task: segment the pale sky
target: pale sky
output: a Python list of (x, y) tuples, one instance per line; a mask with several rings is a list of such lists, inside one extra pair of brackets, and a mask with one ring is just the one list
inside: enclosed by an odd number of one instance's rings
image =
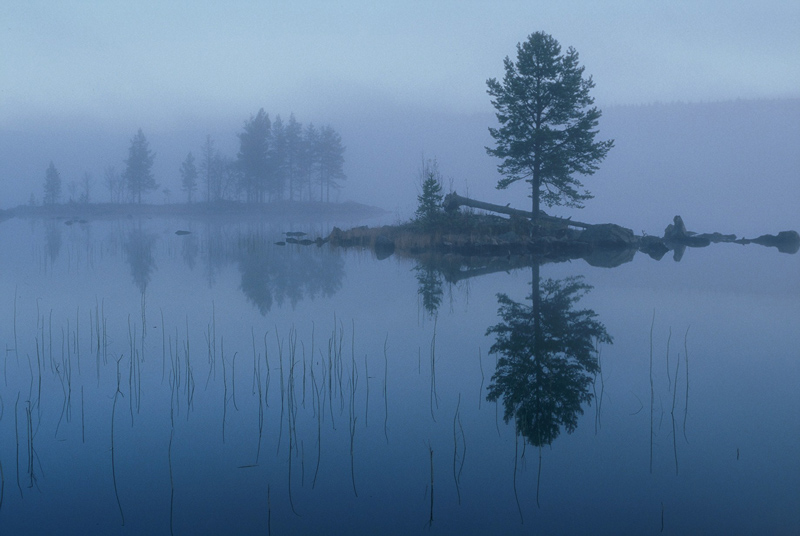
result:
[(573, 45), (596, 84), (594, 95), (602, 105), (689, 101), (800, 97), (800, 3), (795, 0), (586, 1), (354, 0), (330, 1), (111, 1), (3, 0), (0, 4), (0, 128), (16, 126), (28, 117), (76, 117), (138, 123), (179, 122), (188, 117), (245, 117), (259, 108), (316, 117), (332, 107), (379, 106), (383, 102), (460, 113), (485, 112), (491, 110), (485, 83), (489, 77), (502, 77), (502, 59), (515, 54), (515, 45), (537, 30), (552, 34), (565, 48)]

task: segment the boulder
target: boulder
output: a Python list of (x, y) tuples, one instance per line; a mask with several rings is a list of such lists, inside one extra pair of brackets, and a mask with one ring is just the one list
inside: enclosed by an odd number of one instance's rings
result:
[(631, 247), (625, 248), (594, 248), (590, 253), (586, 254), (582, 257), (589, 265), (596, 267), (613, 268), (632, 261), (637, 250)]
[(716, 232), (712, 233), (704, 233), (696, 235), (695, 234), (695, 238), (708, 239), (711, 243), (730, 242), (735, 242), (737, 238), (735, 234), (723, 234)]
[(394, 241), (384, 235), (378, 235), (375, 239), (374, 247), (374, 251), (376, 256), (378, 260), (382, 260), (389, 257), (394, 253), (395, 247)]
[(581, 232), (578, 239), (597, 247), (616, 248), (628, 248), (637, 246), (637, 239), (632, 230), (617, 225), (608, 223), (610, 224), (603, 224), (593, 225)]
[(673, 220), (673, 224), (669, 224), (664, 231), (664, 240), (674, 240), (679, 241), (686, 238), (689, 234), (680, 215), (676, 215)]
[(669, 249), (662, 238), (649, 235), (647, 235), (640, 238), (639, 247), (640, 251), (648, 255), (655, 260), (660, 260), (669, 250)]
[(776, 235), (763, 235), (750, 241), (751, 242), (767, 246), (776, 247), (780, 252), (787, 253), (796, 253), (800, 248), (800, 234), (793, 230), (791, 231), (784, 231), (780, 232)]
[(710, 235), (696, 235), (696, 233), (687, 231), (684, 222), (680, 216), (676, 215), (673, 220), (673, 224), (669, 224), (664, 231), (664, 241), (683, 245), (691, 247), (705, 247), (711, 244)]

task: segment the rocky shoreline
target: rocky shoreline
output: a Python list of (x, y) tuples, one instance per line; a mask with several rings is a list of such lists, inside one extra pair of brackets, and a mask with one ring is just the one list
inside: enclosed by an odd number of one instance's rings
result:
[(345, 230), (334, 228), (326, 240), (336, 247), (358, 247), (372, 249), (380, 260), (396, 252), (408, 256), (417, 256), (430, 253), (485, 257), (532, 255), (545, 260), (585, 259), (589, 264), (597, 266), (616, 266), (630, 261), (638, 250), (656, 260), (663, 258), (668, 252), (672, 252), (674, 260), (679, 261), (688, 247), (694, 248), (705, 247), (713, 243), (758, 244), (777, 248), (781, 252), (793, 254), (800, 250), (800, 235), (795, 231), (784, 231), (774, 235), (763, 235), (753, 239), (738, 238), (734, 235), (717, 233), (696, 233), (687, 231), (681, 216), (676, 216), (666, 229), (663, 236), (637, 235), (631, 230), (615, 224), (586, 225), (581, 229), (572, 228), (568, 221), (535, 225), (525, 218), (472, 215), (471, 225), (463, 230), (451, 225), (423, 229), (411, 223), (393, 226), (361, 227)]

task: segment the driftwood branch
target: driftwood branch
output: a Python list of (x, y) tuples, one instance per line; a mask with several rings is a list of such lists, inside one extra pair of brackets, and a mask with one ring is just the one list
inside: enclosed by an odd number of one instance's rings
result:
[[(532, 212), (511, 208), (507, 206), (503, 206), (475, 200), (461, 196), (455, 192), (445, 195), (443, 203), (445, 210), (450, 211), (456, 210), (461, 206), (466, 206), (478, 209), (530, 219), (536, 219)], [(590, 228), (591, 224), (550, 216), (541, 211), (537, 218), (544, 221), (582, 228)]]

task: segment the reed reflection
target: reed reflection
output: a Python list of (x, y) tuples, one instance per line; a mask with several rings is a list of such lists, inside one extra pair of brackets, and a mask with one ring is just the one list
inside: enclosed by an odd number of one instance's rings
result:
[(514, 420), (517, 432), (534, 446), (550, 445), (564, 428), (569, 434), (576, 429), (579, 415), (583, 414), (583, 404), (590, 404), (594, 396), (590, 391), (594, 376), (600, 370), (596, 348), (597, 343), (611, 343), (612, 339), (593, 310), (575, 308), (581, 298), (593, 288), (579, 276), (555, 280), (540, 280), (538, 264), (532, 268), (532, 292), (529, 297), (530, 303), (515, 302), (503, 293), (498, 295), (500, 323), (487, 329), (487, 334), (494, 334), (496, 339), (489, 352), (500, 357), (488, 388), (487, 401), (497, 401), (502, 397), (505, 422)]

